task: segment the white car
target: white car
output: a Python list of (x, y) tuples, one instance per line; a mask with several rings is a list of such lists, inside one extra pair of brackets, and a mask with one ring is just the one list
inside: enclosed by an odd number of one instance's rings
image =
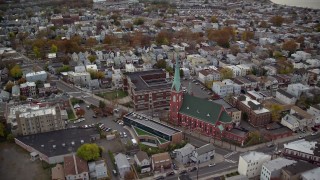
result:
[(216, 165), (215, 163), (212, 163), (208, 165), (208, 167), (212, 167)]
[(127, 136), (126, 132), (123, 132), (123, 137), (126, 138)]
[(312, 132), (311, 135), (313, 136), (317, 135), (317, 132)]

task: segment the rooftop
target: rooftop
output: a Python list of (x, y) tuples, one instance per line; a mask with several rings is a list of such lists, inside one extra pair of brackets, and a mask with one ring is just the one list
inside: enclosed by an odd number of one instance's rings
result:
[(181, 131), (174, 128), (160, 123), (152, 119), (152, 118), (145, 115), (133, 112), (128, 114), (125, 117), (131, 120), (148, 127), (154, 130), (159, 131), (170, 136), (179, 132), (181, 132)]
[(287, 159), (280, 157), (278, 158), (264, 163), (263, 166), (271, 172), (273, 172), (273, 171), (281, 169), (286, 166), (290, 165), (294, 163), (296, 163), (296, 161)]
[(288, 98), (293, 98), (295, 97), (286, 91), (281, 89), (279, 89), (276, 91), (280, 93)]
[(267, 154), (260, 152), (254, 151), (250, 151), (245, 153), (244, 153), (240, 155), (245, 161), (250, 163), (251, 162), (256, 162), (260, 160), (260, 159), (269, 158), (271, 159), (271, 156)]
[(245, 105), (251, 109), (253, 109), (253, 111), (257, 114), (265, 113), (270, 112), (270, 111), (262, 106), (262, 104), (261, 104), (255, 100), (251, 99), (250, 97), (245, 95), (240, 95), (242, 96), (235, 97), (239, 100)]
[(67, 154), (74, 152), (84, 143), (90, 143), (94, 137), (98, 135), (98, 132), (94, 128), (82, 129), (74, 128), (72, 129), (68, 129), (55, 131), (24, 136), (17, 137), (16, 139), (42, 153), (49, 157)]
[(127, 74), (128, 79), (130, 79), (134, 87), (135, 91), (144, 91), (151, 90), (170, 89), (172, 85), (172, 83), (171, 82), (166, 80), (166, 73), (162, 70), (149, 70), (151, 71), (146, 71), (132, 72)]
[(86, 161), (80, 158), (74, 154), (73, 155), (67, 156), (64, 157), (64, 171), (66, 176), (71, 175), (76, 175), (80, 174), (84, 172), (89, 172), (88, 166)]
[(304, 179), (313, 180), (311, 179), (315, 180), (319, 178), (320, 176), (320, 167), (318, 167), (313, 169), (312, 169), (308, 171), (302, 173), (301, 175), (301, 179)]
[(295, 150), (296, 151), (303, 152), (308, 154), (312, 154), (313, 156), (314, 152), (315, 148), (316, 150), (316, 146), (317, 142), (313, 141), (313, 142), (306, 141), (305, 139), (300, 139), (302, 140), (299, 140), (287, 143), (288, 144), (284, 144), (284, 148), (289, 149)]
[(297, 163), (292, 164), (288, 166), (283, 167), (283, 169), (282, 170), (286, 172), (290, 175), (292, 175), (290, 176), (296, 175), (309, 170), (316, 168), (316, 166), (310, 163), (302, 161), (298, 161)]
[(228, 123), (232, 121), (231, 117), (230, 117), (224, 109), (223, 106), (217, 103), (208, 101), (209, 100), (199, 98), (188, 94), (184, 94), (183, 99), (183, 103), (179, 111), (179, 112), (188, 116), (190, 116), (209, 123), (214, 124), (218, 121)]
[(127, 156), (121, 153), (117, 154), (115, 157), (115, 161), (118, 168), (125, 167), (130, 167), (130, 165), (126, 157)]

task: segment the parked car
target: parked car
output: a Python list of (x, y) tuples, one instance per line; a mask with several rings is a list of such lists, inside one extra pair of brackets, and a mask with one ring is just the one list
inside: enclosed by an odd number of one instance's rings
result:
[(159, 176), (154, 179), (156, 180), (162, 180), (166, 178), (163, 176)]
[(171, 176), (175, 174), (174, 171), (169, 171), (171, 172), (167, 172), (166, 175), (167, 176)]
[(123, 137), (126, 138), (127, 136), (126, 132), (123, 132)]
[(180, 175), (187, 174), (187, 170), (181, 170), (183, 171), (180, 171), (179, 175), (180, 173)]
[(91, 116), (94, 118), (97, 118), (97, 116), (95, 115)]
[(117, 172), (115, 169), (113, 170), (112, 171), (115, 176), (117, 176)]
[(317, 135), (317, 132), (312, 132), (311, 135), (313, 136)]
[(272, 147), (276, 145), (273, 143), (271, 143), (266, 146), (268, 147)]
[(124, 137), (122, 132), (119, 133), (121, 138), (123, 138)]
[(211, 163), (207, 166), (210, 167), (212, 167), (216, 165), (215, 163)]
[(189, 170), (191, 172), (198, 170), (197, 169), (197, 167), (194, 167)]

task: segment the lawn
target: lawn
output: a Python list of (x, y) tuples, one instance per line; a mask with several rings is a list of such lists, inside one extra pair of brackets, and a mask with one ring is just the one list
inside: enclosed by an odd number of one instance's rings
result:
[(119, 99), (124, 97), (128, 96), (128, 93), (125, 91), (119, 90), (115, 90), (117, 91), (107, 92), (95, 94), (98, 96), (106, 99), (109, 100)]
[(134, 127), (135, 131), (137, 132), (138, 136), (146, 135), (156, 137), (162, 145), (163, 142), (164, 143), (168, 142), (168, 141), (164, 139), (152, 134), (141, 129), (136, 127)]
[(68, 119), (70, 120), (74, 120), (76, 118), (75, 115), (71, 109), (67, 109)]

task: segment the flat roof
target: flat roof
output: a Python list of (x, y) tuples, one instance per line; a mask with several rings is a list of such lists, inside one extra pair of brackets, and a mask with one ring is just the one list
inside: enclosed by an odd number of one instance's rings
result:
[(68, 129), (49, 132), (36, 134), (25, 136), (20, 136), (15, 139), (33, 148), (49, 157), (55, 156), (72, 153), (72, 152), (76, 152), (79, 147), (84, 143), (91, 143), (92, 138), (99, 134), (94, 128), (83, 129), (77, 128), (71, 128), (73, 129)]
[(263, 166), (271, 172), (273, 172), (273, 171), (281, 169), (286, 166), (289, 165), (296, 163), (296, 161), (287, 159), (280, 157), (278, 158), (264, 163)]
[(271, 156), (267, 154), (260, 152), (254, 151), (250, 151), (245, 153), (244, 153), (240, 155), (246, 162), (255, 162), (261, 160), (259, 159), (270, 158), (271, 161)]
[(299, 140), (285, 144), (284, 143), (284, 148), (289, 149), (291, 149), (297, 151), (302, 152), (313, 155), (314, 154), (314, 150), (316, 146), (317, 142), (313, 141), (307, 141), (304, 139), (300, 139), (302, 140)]
[(172, 135), (177, 133), (181, 131), (174, 128), (160, 123), (152, 119), (152, 118), (142, 114), (134, 112), (132, 112), (124, 116), (132, 121), (136, 122), (143, 125), (155, 130), (171, 136)]
[(144, 71), (143, 71), (128, 73), (127, 76), (131, 81), (133, 83), (135, 87), (134, 86), (135, 91), (154, 90), (166, 89), (170, 89), (172, 85), (172, 82), (165, 79), (167, 78), (163, 77), (165, 78), (152, 79), (151, 77), (148, 81), (146, 77), (151, 75), (160, 74), (164, 74), (165, 77), (165, 72), (163, 70), (159, 69), (156, 70)]

